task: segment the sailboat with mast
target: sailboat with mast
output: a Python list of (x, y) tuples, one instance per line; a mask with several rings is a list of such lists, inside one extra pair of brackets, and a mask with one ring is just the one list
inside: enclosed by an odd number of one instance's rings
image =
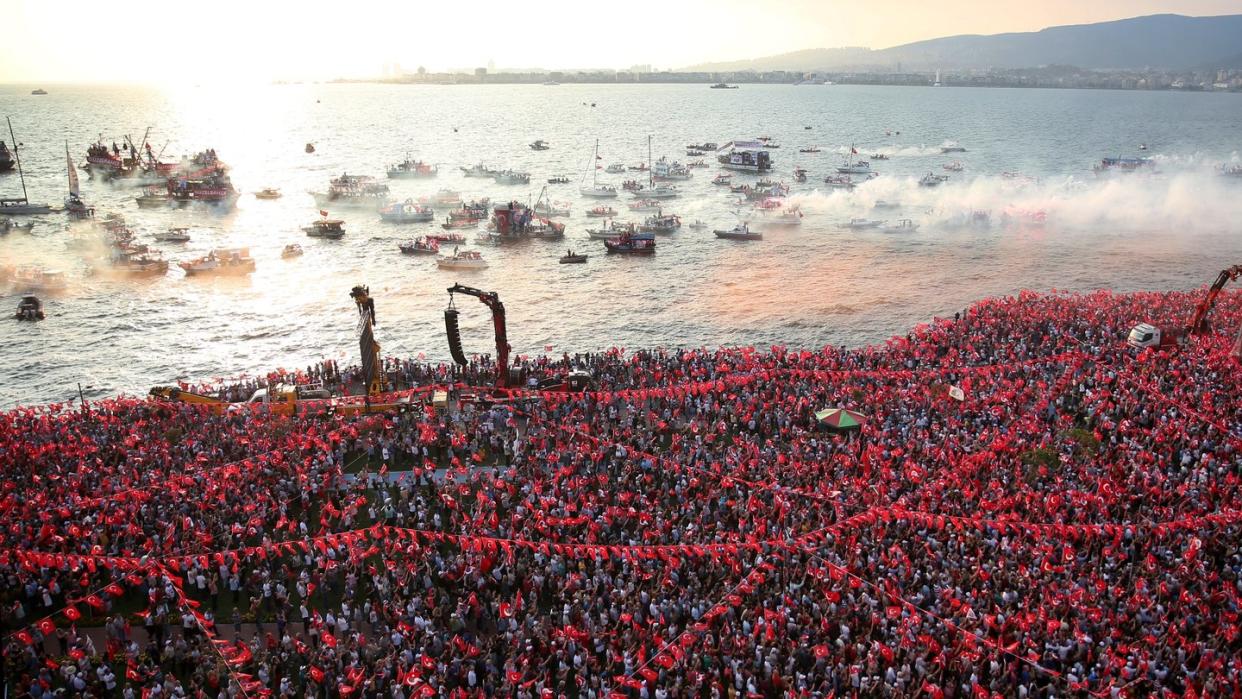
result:
[[(679, 196), (680, 192), (675, 186), (662, 183), (657, 184), (655, 177), (655, 167), (648, 169), (649, 177), (649, 184), (647, 188), (633, 192), (634, 195), (646, 199), (665, 199)], [(648, 163), (652, 162), (652, 138), (649, 134), (648, 139)]]
[(22, 198), (0, 198), (0, 215), (34, 215), (51, 213), (51, 207), (46, 204), (31, 204), (29, 201), (20, 159), (19, 146), (12, 129), (10, 118), (6, 117), (13, 146), (12, 150), (19, 174), (23, 194)]
[(94, 209), (81, 200), (79, 180), (66, 140), (65, 146), (69, 188), (69, 192), (64, 201), (65, 212), (72, 218), (79, 219), (92, 217), (94, 213)]
[(598, 172), (600, 168), (599, 162), (600, 158), (598, 154), (598, 138), (595, 143), (594, 154), (588, 166), (592, 174), (592, 183), (589, 187), (585, 184), (586, 174), (585, 171), (580, 186), (580, 195), (593, 198), (613, 198), (617, 197), (617, 191), (615, 187), (605, 184), (598, 183)]

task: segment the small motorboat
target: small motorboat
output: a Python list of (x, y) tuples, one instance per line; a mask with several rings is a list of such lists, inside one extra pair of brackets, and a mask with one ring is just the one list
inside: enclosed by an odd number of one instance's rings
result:
[(144, 254), (135, 255), (121, 254), (113, 259), (112, 266), (114, 272), (130, 277), (140, 277), (163, 276), (167, 273), (169, 266), (168, 262), (161, 257)]
[(852, 190), (856, 185), (848, 175), (841, 175), (839, 176), (829, 176), (824, 179), (824, 184), (833, 189), (839, 189)]
[(941, 154), (966, 152), (966, 149), (955, 143), (947, 143), (940, 148)]
[(644, 189), (646, 187), (636, 180), (627, 180), (622, 183), (622, 189), (629, 192), (637, 192)]
[(629, 210), (638, 213), (657, 213), (663, 208), (663, 203), (657, 200), (651, 199), (641, 199), (628, 205)]
[(532, 143), (529, 146), (531, 150), (540, 151), (545, 151), (550, 149), (550, 145), (542, 140), (537, 140)]
[(586, 212), (586, 217), (599, 218), (611, 218), (616, 216), (616, 211), (612, 208), (608, 206), (597, 206), (590, 209)]
[(711, 181), (715, 185), (722, 185), (726, 186), (731, 185), (731, 175), (727, 174), (719, 174)]
[(468, 167), (463, 166), (459, 168), (462, 172), (463, 176), (468, 177), (483, 177), (490, 178), (499, 173), (499, 171), (488, 168), (481, 163)]
[(964, 168), (963, 164), (959, 161), (955, 160), (942, 166), (944, 170), (952, 172), (961, 172)]
[(819, 148), (815, 146), (799, 148), (799, 153), (805, 153), (812, 154), (822, 152)]
[(172, 203), (172, 199), (165, 187), (159, 186), (152, 186), (145, 189), (142, 194), (136, 197), (136, 203), (141, 208), (154, 208), (167, 207)]
[(462, 243), (466, 242), (466, 235), (459, 233), (436, 233), (434, 232), (427, 235), (427, 239), (436, 241), (439, 243)]
[(279, 199), (282, 195), (278, 189), (269, 187), (260, 190), (254, 193), (255, 199), (266, 200), (272, 200)]
[(440, 250), (439, 241), (433, 238), (421, 237), (420, 238), (399, 244), (399, 248), (402, 254), (413, 255), (438, 254)]
[(673, 214), (665, 215), (658, 212), (656, 215), (648, 217), (639, 227), (639, 232), (646, 233), (669, 234), (677, 231), (681, 225), (681, 221), (679, 217)]
[(13, 231), (17, 231), (30, 232), (33, 228), (35, 222), (19, 223), (8, 217), (0, 219), (0, 233), (7, 233)]
[(807, 182), (807, 172), (804, 168), (796, 167), (793, 171), (793, 175), (796, 182)]
[(871, 160), (885, 161), (889, 160), (889, 156), (881, 153), (875, 153), (870, 156)]
[(689, 161), (686, 165), (687, 168), (698, 169), (709, 167), (706, 161), (700, 159), (700, 160)]
[(388, 223), (407, 223), (426, 222), (434, 220), (435, 214), (433, 209), (417, 204), (408, 198), (405, 202), (399, 202), (388, 205), (379, 210), (379, 215), (382, 221)]
[(570, 182), (570, 177), (563, 175), (557, 175), (547, 179), (547, 184), (566, 184)]
[(455, 247), (452, 256), (441, 255), (437, 257), (437, 267), (441, 269), (460, 270), (480, 270), (488, 267), (487, 263), (478, 251), (460, 251)]
[(49, 93), (44, 89), (39, 88), (32, 90), (31, 95), (40, 96), (46, 95)]
[(35, 266), (21, 266), (13, 270), (11, 277), (14, 290), (43, 291), (56, 292), (65, 290), (67, 286), (67, 281), (63, 272), (56, 270), (48, 270)]
[(942, 175), (937, 175), (933, 173), (928, 173), (919, 180), (919, 186), (926, 187), (936, 187), (948, 180), (948, 176)]
[(624, 233), (618, 237), (603, 240), (608, 253), (615, 254), (646, 255), (654, 254), (656, 247), (656, 242), (653, 234), (647, 233), (634, 234)]
[(1138, 150), (1141, 151), (1146, 151), (1149, 149), (1148, 148), (1147, 144), (1143, 143), (1139, 145)]
[(582, 186), (579, 193), (583, 196), (593, 198), (614, 198), (618, 196), (616, 188), (610, 185), (598, 183), (588, 186)]
[(739, 240), (746, 241), (763, 239), (762, 232), (758, 231), (752, 231), (746, 223), (741, 223), (730, 230), (715, 230), (714, 234), (717, 238), (731, 240)]
[(556, 202), (540, 201), (532, 208), (535, 214), (546, 217), (562, 217), (571, 215), (571, 207), (569, 203), (563, 202)]
[(882, 226), (881, 231), (888, 233), (908, 233), (917, 231), (920, 225), (909, 219), (900, 219), (896, 224)]
[(441, 228), (445, 230), (458, 230), (473, 229), (477, 227), (478, 223), (478, 219), (466, 217), (449, 217), (441, 224)]
[(698, 230), (706, 229), (709, 225), (698, 219), (688, 225), (689, 229)]
[(611, 174), (622, 174), (626, 171), (626, 167), (621, 163), (612, 163), (605, 168), (605, 172)]
[(636, 165), (627, 166), (627, 170), (632, 171), (641, 172), (645, 172), (649, 170), (649, 166), (644, 163), (640, 163)]
[(45, 318), (42, 302), (37, 296), (29, 295), (24, 297), (20, 300), (14, 317), (18, 320), (29, 321), (37, 321)]
[(872, 173), (870, 162), (862, 159), (855, 161), (847, 161), (841, 166), (837, 168), (837, 172), (841, 174), (853, 174), (868, 175)]
[(298, 244), (294, 243), (286, 245), (282, 250), (281, 255), (282, 259), (288, 259), (301, 256), (304, 254), (303, 248)]
[(190, 241), (191, 237), (189, 233), (189, 229), (184, 227), (172, 227), (163, 232), (153, 234), (154, 240), (158, 242), (173, 243), (185, 243)]
[(873, 209), (897, 209), (901, 208), (901, 204), (898, 202), (892, 202), (884, 200), (877, 200), (873, 205)]
[(330, 239), (339, 239), (343, 237), (345, 233), (344, 226), (344, 221), (340, 220), (323, 218), (315, 221), (302, 229), (310, 237)]
[(854, 230), (862, 230), (879, 228), (884, 225), (883, 221), (858, 218), (853, 218), (848, 222), (841, 225), (842, 228)]
[(570, 250), (567, 253), (559, 258), (559, 264), (579, 264), (586, 263), (588, 259), (588, 254), (577, 254)]
[(596, 240), (606, 240), (616, 238), (625, 235), (632, 235), (637, 233), (637, 226), (633, 223), (618, 223), (614, 221), (607, 221), (603, 227), (598, 229), (586, 229), (588, 238)]
[(255, 269), (255, 260), (250, 256), (248, 248), (220, 249), (213, 250), (206, 256), (178, 264), (185, 272), (186, 276), (200, 276), (223, 275), (234, 276), (251, 274)]
[(310, 154), (315, 152), (315, 146), (311, 143), (307, 142), (304, 149), (305, 153)]
[(513, 185), (528, 184), (530, 180), (530, 174), (522, 171), (507, 170), (494, 174), (493, 179), (496, 184), (507, 185)]

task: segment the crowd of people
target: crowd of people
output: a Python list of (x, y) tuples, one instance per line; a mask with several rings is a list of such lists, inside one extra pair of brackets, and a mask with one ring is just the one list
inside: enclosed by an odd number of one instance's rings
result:
[[(497, 394), (480, 390), (496, 369), (482, 358), (461, 369), (390, 359), (397, 386), (444, 386), (461, 398), (446, 405), (351, 417), (313, 412), (282, 415), (257, 407), (223, 411), (178, 401), (127, 399), (14, 410), (0, 415), (0, 565), (5, 681), (11, 696), (464, 698), (881, 697), (1242, 696), (1242, 376), (1226, 335), (1196, 336), (1179, 348), (1135, 351), (1123, 339), (1135, 321), (1175, 322), (1190, 315), (1197, 293), (1097, 293), (995, 298), (877, 347), (614, 351), (520, 360), (527, 385)], [(326, 364), (253, 382), (322, 382), (345, 390), (357, 371)], [(1242, 294), (1223, 294), (1213, 315), (1219, 329), (1242, 324)], [(828, 429), (815, 413), (832, 406), (862, 413), (861, 429)], [(574, 393), (533, 388), (574, 371), (591, 376), (591, 390)], [(244, 400), (245, 386), (218, 389)]]

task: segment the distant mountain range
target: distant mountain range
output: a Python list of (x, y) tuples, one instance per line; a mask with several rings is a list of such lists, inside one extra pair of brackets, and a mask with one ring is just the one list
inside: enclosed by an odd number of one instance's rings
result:
[(1237, 67), (1242, 59), (1242, 15), (1195, 17), (1171, 14), (1161, 14), (1100, 23), (1051, 27), (1035, 32), (988, 35), (960, 35), (921, 41), (880, 50), (861, 48), (812, 49), (754, 59), (696, 65), (681, 70), (697, 72), (713, 72), (785, 70), (799, 71), (850, 70), (873, 68), (912, 70), (1010, 69), (1054, 65), (1070, 65), (1086, 69), (1192, 69)]

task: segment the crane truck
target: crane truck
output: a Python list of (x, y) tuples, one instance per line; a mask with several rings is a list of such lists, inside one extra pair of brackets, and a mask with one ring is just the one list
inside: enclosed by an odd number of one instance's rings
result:
[(1194, 313), (1185, 327), (1168, 327), (1162, 328), (1150, 323), (1139, 323), (1131, 329), (1127, 341), (1130, 346), (1141, 349), (1151, 347), (1161, 348), (1177, 346), (1185, 342), (1187, 337), (1206, 334), (1211, 330), (1207, 318), (1224, 286), (1231, 281), (1236, 281), (1242, 274), (1242, 265), (1235, 265), (1220, 272), (1203, 299), (1196, 305)]

